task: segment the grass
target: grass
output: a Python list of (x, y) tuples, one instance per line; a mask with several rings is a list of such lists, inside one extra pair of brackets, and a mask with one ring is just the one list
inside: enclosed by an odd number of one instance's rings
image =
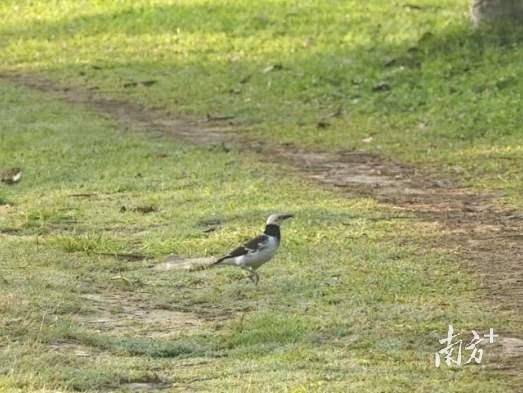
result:
[[(13, 86), (0, 85), (0, 165), (17, 162), (25, 169), (23, 182), (15, 186), (1, 188), (12, 207), (0, 213), (1, 258), (0, 384), (2, 391), (79, 391), (124, 390), (133, 383), (161, 384), (165, 381), (200, 391), (269, 391), (456, 392), (507, 392), (511, 381), (487, 368), (436, 369), (431, 362), (449, 322), (464, 333), (471, 329), (486, 331), (490, 326), (510, 328), (510, 315), (486, 313), (476, 301), (474, 282), (447, 254), (422, 249), (424, 242), (438, 240), (434, 226), (413, 220), (365, 198), (348, 199), (284, 175), (273, 165), (256, 163), (234, 151), (227, 152), (181, 144), (166, 137), (151, 138), (148, 133), (119, 133), (109, 121)], [(189, 256), (218, 255), (257, 230), (266, 215), (276, 210), (292, 210), (297, 218), (284, 227), (284, 245), (276, 261), (263, 268), (261, 283), (256, 288), (235, 269), (159, 273), (150, 269), (151, 261), (125, 262), (96, 252), (138, 252), (158, 259), (169, 253)], [(158, 210), (145, 214), (120, 208), (153, 203)], [(204, 232), (203, 222), (221, 222), (216, 232)]]
[(162, 1), (77, 2), (59, 0), (53, 8), (45, 1), (3, 1), (0, 12), (5, 17), (0, 32), (4, 43), (0, 56), (3, 71), (38, 72), (69, 85), (88, 86), (102, 93), (199, 117), (209, 113), (233, 116), (239, 130), (272, 140), (330, 149), (362, 149), (374, 151), (451, 175), (478, 189), (499, 192), (512, 204), (522, 207), (522, 130), (523, 112), (519, 104), (523, 88), (520, 65), (523, 60), (520, 29), (505, 35), (472, 30), (467, 19), (468, 0), (418, 1), (415, 5), (381, 0), (372, 2), (346, 1), (317, 2), (267, 1)]
[[(21, 184), (0, 187), (0, 392), (129, 390), (137, 383), (153, 389), (167, 382), (180, 390), (239, 392), (508, 392), (513, 381), (495, 372), (495, 359), (485, 353), (487, 367), (435, 368), (432, 360), (449, 322), (466, 337), (471, 330), (514, 329), (514, 317), (501, 311), (489, 312), (477, 300), (477, 286), (453, 256), (432, 247), (442, 230), (436, 223), (421, 222), (367, 198), (346, 198), (290, 176), (274, 165), (259, 163), (239, 152), (187, 145), (157, 134), (138, 131), (123, 133), (109, 120), (5, 83), (0, 84), (0, 168), (17, 165), (25, 169)], [(477, 189), (502, 192), (507, 203), (522, 207), (521, 60), (520, 31), (504, 36), (468, 29), (465, 1), (417, 1), (416, 6), (386, 2), (192, 1), (5, 1), (0, 4), (0, 72), (38, 73), (69, 86), (84, 86), (106, 95), (197, 117), (213, 114), (233, 116), (238, 132), (315, 149), (366, 149), (455, 176)], [(258, 231), (268, 213), (290, 210), (297, 216), (284, 227), (284, 244), (276, 260), (262, 269), (260, 285), (255, 288), (235, 269), (157, 273), (150, 266), (170, 253), (192, 257), (218, 255)], [(149, 257), (142, 261), (123, 261), (105, 254), (137, 253)], [(211, 222), (216, 231), (205, 232)]]

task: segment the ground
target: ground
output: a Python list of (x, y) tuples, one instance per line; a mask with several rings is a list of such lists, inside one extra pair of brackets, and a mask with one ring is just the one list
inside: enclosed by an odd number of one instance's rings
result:
[[(276, 2), (99, 2), (90, 4), (5, 1), (1, 6), (3, 49), (0, 59), (0, 168), (23, 167), (22, 182), (0, 188), (0, 310), (0, 391), (206, 391), (519, 392), (523, 345), (521, 261), (522, 249), (522, 162), (520, 90), (521, 34), (500, 35), (468, 29), (462, 1), (394, 5), (336, 1), (331, 4)], [(182, 269), (193, 261), (210, 260), (261, 230), (268, 213), (291, 210), (297, 217), (283, 227), (283, 246), (277, 258), (261, 270), (261, 282), (256, 288), (236, 269)], [(469, 341), (473, 329), (483, 333), (494, 327), (498, 342), (485, 347), (484, 363), (454, 369), (434, 367), (434, 355), (450, 323)], [(171, 254), (172, 265), (161, 264)]]

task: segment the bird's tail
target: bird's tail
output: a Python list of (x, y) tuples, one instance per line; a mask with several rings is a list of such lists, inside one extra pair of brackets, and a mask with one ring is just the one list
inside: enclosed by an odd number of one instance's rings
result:
[(220, 264), (223, 260), (225, 258), (221, 258), (217, 260), (210, 263), (200, 264), (192, 266), (189, 269), (189, 271), (195, 271), (206, 270), (215, 267)]
[(210, 264), (209, 267), (213, 267), (221, 264), (226, 258), (227, 257), (222, 257), (215, 261)]

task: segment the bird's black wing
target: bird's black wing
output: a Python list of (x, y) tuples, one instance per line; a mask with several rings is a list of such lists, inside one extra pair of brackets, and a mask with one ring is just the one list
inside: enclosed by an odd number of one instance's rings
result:
[(219, 263), (226, 259), (233, 258), (251, 253), (257, 252), (261, 250), (266, 247), (269, 241), (269, 236), (262, 234), (252, 239), (243, 245), (238, 247), (225, 256), (217, 260), (214, 264)]

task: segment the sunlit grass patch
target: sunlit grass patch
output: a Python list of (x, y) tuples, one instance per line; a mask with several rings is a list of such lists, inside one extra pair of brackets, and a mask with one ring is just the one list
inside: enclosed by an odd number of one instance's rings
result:
[[(468, 185), (500, 190), (507, 193), (511, 201), (520, 205), (521, 178), (516, 172), (509, 183), (498, 177), (507, 169), (512, 172), (521, 165), (519, 155), (512, 153), (500, 169), (497, 157), (472, 154), (468, 159), (458, 153), (463, 150), (480, 151), (493, 145), (501, 148), (521, 146), (520, 69), (523, 54), (518, 45), (521, 35), (519, 29), (504, 36), (472, 29), (467, 18), (468, 2), (453, 0), (439, 2), (424, 0), (415, 5), (379, 1), (370, 3), (338, 1), (328, 3), (275, 1), (258, 3), (232, 1), (204, 2), (163, 0), (155, 2), (94, 3), (82, 6), (66, 1), (59, 7), (48, 7), (47, 2), (16, 3), (3, 2), (0, 11), (5, 16), (0, 33), (7, 40), (1, 55), (4, 69), (41, 73), (65, 84), (84, 86), (104, 94), (202, 118), (208, 113), (231, 115), (240, 130), (262, 138), (314, 147), (371, 150), (425, 166), (435, 166), (463, 179)], [(330, 114), (340, 112), (339, 117), (331, 118)]]
[[(165, 137), (152, 139), (141, 133), (118, 134), (108, 122), (58, 104), (10, 87), (4, 87), (4, 116), (9, 113), (9, 132), (2, 128), (2, 160), (17, 160), (27, 173), (21, 183), (4, 191), (14, 206), (0, 216), (1, 229), (19, 229), (3, 236), (0, 251), (2, 284), (0, 294), (4, 316), (0, 338), (10, 349), (0, 355), (3, 364), (18, 362), (8, 381), (10, 387), (47, 386), (64, 390), (99, 390), (156, 373), (161, 381), (197, 384), (203, 390), (233, 390), (238, 388), (237, 372), (251, 372), (253, 391), (263, 390), (263, 386), (322, 386), (326, 374), (333, 376), (328, 386), (350, 386), (369, 391), (376, 382), (409, 391), (416, 385), (441, 387), (446, 379), (437, 375), (442, 371), (427, 367), (437, 338), (450, 320), (463, 329), (490, 327), (494, 319), (475, 304), (474, 287), (466, 273), (457, 268), (447, 254), (423, 251), (418, 244), (424, 239), (438, 240), (433, 228), (366, 198), (346, 198), (282, 174), (280, 166), (261, 164), (239, 154), (181, 145)], [(261, 270), (261, 283), (255, 288), (241, 271), (229, 268), (187, 272), (156, 272), (150, 266), (168, 254), (184, 256), (217, 256), (261, 230), (268, 213), (291, 210), (297, 218), (283, 226), (283, 245), (276, 259)], [(176, 374), (177, 363), (208, 359), (185, 377)], [(118, 253), (143, 253), (149, 260), (128, 261), (113, 257)], [(489, 373), (476, 376), (494, 392), (497, 379)], [(32, 117), (8, 108), (32, 104)], [(45, 128), (47, 139), (41, 137), (41, 124), (47, 124), (50, 110), (55, 124)], [(133, 207), (150, 205), (156, 208), (148, 213), (133, 211)], [(209, 375), (209, 379), (193, 383), (194, 373)], [(456, 372), (469, 382), (471, 370), (463, 369)], [(32, 175), (44, 166), (45, 176)], [(16, 133), (28, 128), (35, 138), (30, 144), (29, 131)], [(375, 372), (375, 366), (388, 372), (384, 375)], [(68, 155), (56, 154), (67, 146)], [(217, 225), (215, 230), (207, 233), (208, 225)], [(292, 353), (303, 353), (307, 361)], [(390, 369), (401, 376), (392, 378)]]
[(115, 253), (124, 248), (124, 242), (119, 243), (100, 234), (85, 234), (87, 235), (75, 236), (59, 236), (51, 239), (49, 244), (70, 253), (77, 252), (82, 252), (87, 254), (91, 254), (95, 252)]
[[(502, 312), (489, 313), (477, 300), (477, 287), (455, 258), (432, 245), (441, 240), (441, 226), (422, 223), (368, 198), (348, 198), (292, 176), (281, 166), (262, 164), (239, 152), (192, 146), (132, 129), (125, 133), (107, 119), (12, 86), (0, 86), (0, 166), (23, 166), (24, 178), (17, 186), (0, 188), (1, 197), (12, 206), (0, 213), (0, 366), (0, 382), (13, 391), (79, 391), (122, 390), (132, 381), (175, 384), (200, 391), (354, 391), (369, 392), (454, 391), (507, 392), (509, 381), (485, 368), (435, 369), (431, 360), (450, 322), (460, 331), (508, 328), (515, 322)], [(317, 148), (369, 148), (410, 160), (441, 165), (470, 174), (469, 181), (517, 168), (517, 131), (518, 107), (509, 105), (517, 95), (517, 86), (506, 83), (520, 52), (509, 44), (500, 60), (497, 48), (483, 36), (460, 36), (463, 3), (422, 1), (423, 11), (398, 11), (393, 3), (336, 2), (332, 4), (275, 2), (251, 4), (239, 2), (101, 2), (86, 4), (64, 1), (54, 8), (46, 2), (6, 2), (0, 8), (7, 15), (0, 36), (10, 38), (3, 52), (3, 69), (42, 72), (59, 81), (98, 89), (100, 93), (203, 116), (208, 112), (232, 114), (240, 129), (255, 135)], [(260, 231), (268, 213), (291, 210), (297, 218), (283, 227), (283, 244), (275, 260), (262, 268), (260, 286), (254, 287), (238, 269), (228, 268), (186, 272), (158, 272), (150, 268), (169, 254), (194, 257), (220, 255)], [(478, 69), (469, 77), (459, 56), (464, 49)], [(328, 118), (329, 127), (319, 130), (316, 123), (342, 106), (343, 117)], [(147, 260), (127, 261), (113, 257), (117, 253), (143, 253)], [(391, 85), (390, 93), (371, 90), (381, 81)], [(438, 41), (450, 25), (457, 26), (456, 35)], [(497, 166), (499, 152), (511, 158), (506, 166)], [(483, 84), (492, 70), (497, 82)], [(486, 189), (496, 185), (489, 180), (480, 180)], [(460, 93), (451, 91), (452, 85), (465, 86)], [(510, 187), (515, 190), (519, 181), (516, 173)], [(470, 93), (479, 84), (481, 95)], [(147, 86), (136, 81), (157, 81)], [(372, 135), (374, 143), (361, 142)]]
[(308, 331), (306, 321), (298, 315), (283, 315), (275, 313), (258, 314), (252, 317), (242, 318), (235, 325), (232, 330), (228, 332), (229, 337), (226, 344), (232, 348), (258, 346), (268, 351), (282, 345), (291, 344), (301, 341)]

